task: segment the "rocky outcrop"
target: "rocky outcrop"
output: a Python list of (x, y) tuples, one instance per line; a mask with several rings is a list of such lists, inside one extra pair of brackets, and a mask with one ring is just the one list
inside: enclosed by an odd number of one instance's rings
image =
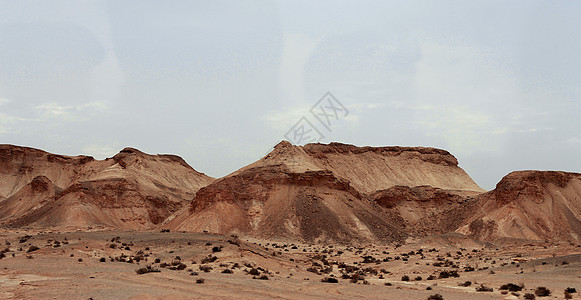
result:
[(519, 171), (510, 173), (499, 182), (494, 190), (477, 197), (478, 205), (473, 214), (457, 231), (468, 235), (476, 239), (488, 241), (508, 238), (550, 241), (581, 241), (581, 174), (551, 171)]

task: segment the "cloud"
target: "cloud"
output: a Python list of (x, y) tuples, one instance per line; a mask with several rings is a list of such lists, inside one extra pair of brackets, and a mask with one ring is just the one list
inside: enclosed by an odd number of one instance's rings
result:
[(576, 136), (578, 137), (572, 137), (567, 140), (568, 143), (572, 144), (581, 145), (581, 136)]
[(39, 111), (41, 116), (44, 120), (51, 119), (59, 119), (65, 121), (85, 121), (89, 119), (88, 114), (97, 111), (102, 112), (108, 110), (108, 106), (102, 102), (94, 101), (96, 102), (91, 102), (74, 106), (64, 106), (54, 102), (44, 104), (36, 106), (35, 110)]
[(407, 106), (415, 111), (414, 121), (425, 128), (428, 135), (434, 136), (444, 141), (451, 150), (458, 153), (469, 154), (478, 151), (500, 152), (505, 145), (508, 133), (521, 129), (516, 122), (522, 112), (520, 84), (516, 75), (508, 71), (511, 67), (510, 61), (503, 54), (461, 43), (437, 43), (426, 40), (421, 46), (421, 59), (415, 64), (416, 68), (415, 84), (416, 90), (416, 103)]
[(77, 107), (77, 110), (87, 110), (102, 111), (106, 111), (108, 110), (108, 106), (105, 103), (97, 101), (93, 101), (95, 102), (90, 102), (82, 105), (79, 107)]
[(49, 103), (36, 106), (34, 109), (41, 112), (42, 117), (47, 118), (58, 118), (68, 120), (73, 120), (76, 118), (72, 111), (74, 107), (72, 106), (62, 106), (56, 103)]
[[(262, 117), (262, 120), (271, 128), (278, 131), (287, 131), (298, 122), (301, 118), (305, 117), (316, 126), (320, 123), (319, 122), (310, 111), (313, 105), (302, 104), (281, 110), (274, 110), (269, 112)], [(356, 103), (345, 105), (349, 113), (347, 116), (339, 116), (337, 121), (358, 122), (360, 118), (358, 116), (368, 110), (370, 110), (385, 106), (383, 103)], [(324, 129), (323, 125), (320, 129)]]
[(282, 131), (286, 132), (288, 130), (294, 125), (303, 117), (311, 118), (311, 114), (309, 110), (311, 109), (312, 105), (305, 105), (299, 105), (281, 110), (274, 110), (269, 112), (261, 118), (268, 126), (277, 131)]
[(496, 122), (494, 116), (490, 114), (480, 112), (465, 106), (456, 106), (445, 105), (441, 106), (422, 106), (417, 108), (418, 114), (422, 116), (419, 122), (425, 129), (427, 134), (443, 139), (452, 151), (466, 154), (470, 154), (485, 149), (491, 152), (496, 152), (501, 150), (506, 134), (510, 129)]

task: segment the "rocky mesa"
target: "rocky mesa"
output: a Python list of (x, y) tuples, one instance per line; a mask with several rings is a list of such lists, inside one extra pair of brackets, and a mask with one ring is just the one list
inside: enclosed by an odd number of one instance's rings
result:
[[(411, 235), (430, 233), (441, 233), (455, 230), (464, 219), (458, 216), (455, 224), (440, 224), (445, 222), (425, 222), (427, 216), (437, 219), (441, 213), (447, 213), (462, 206), (468, 206), (469, 195), (476, 195), (484, 192), (458, 165), (457, 159), (445, 150), (419, 147), (360, 147), (337, 143), (294, 146), (284, 140), (276, 146), (273, 151), (258, 161), (216, 181), (198, 191), (190, 205), (164, 226), (175, 230), (198, 231), (205, 230), (224, 234), (233, 233), (268, 238), (282, 238), (303, 240), (311, 242), (338, 241), (383, 242), (403, 241)], [(402, 193), (398, 197), (409, 201), (410, 205), (387, 205), (381, 196), (398, 186), (413, 187), (422, 186), (442, 192), (437, 200), (424, 195), (418, 199), (406, 198)], [(414, 208), (418, 211), (406, 212)]]

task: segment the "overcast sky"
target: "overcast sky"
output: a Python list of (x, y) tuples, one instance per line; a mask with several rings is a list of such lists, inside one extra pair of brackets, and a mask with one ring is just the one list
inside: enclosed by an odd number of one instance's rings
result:
[[(172, 153), (182, 156), (197, 170), (218, 178), (260, 158), (299, 122), (323, 136), (321, 142), (337, 141), (359, 145), (433, 146), (451, 151), (474, 180), (485, 189), (492, 189), (503, 176), (513, 170), (534, 169), (581, 171), (581, 1), (399, 1), (395, 2), (331, 1), (30, 1), (0, 1), (0, 142), (34, 147), (61, 154), (87, 154), (100, 159), (112, 156), (127, 145), (151, 153)], [(329, 91), (344, 108), (330, 118), (325, 127), (309, 110)]]

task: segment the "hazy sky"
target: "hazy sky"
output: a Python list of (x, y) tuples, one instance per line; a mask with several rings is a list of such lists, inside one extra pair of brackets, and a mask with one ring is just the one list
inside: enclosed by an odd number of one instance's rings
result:
[[(331, 1), (30, 1), (0, 1), (0, 142), (34, 147), (61, 154), (88, 154), (100, 159), (114, 155), (128, 145), (150, 153), (173, 153), (182, 156), (197, 170), (218, 178), (260, 158), (303, 117), (324, 136), (320, 142), (337, 141), (359, 145), (431, 146), (448, 150), (457, 157), (461, 165), (484, 189), (491, 189), (509, 171), (527, 169), (581, 171), (581, 1), (399, 1), (395, 2)], [(346, 117), (341, 110), (327, 129), (308, 111), (329, 90), (349, 113)]]

